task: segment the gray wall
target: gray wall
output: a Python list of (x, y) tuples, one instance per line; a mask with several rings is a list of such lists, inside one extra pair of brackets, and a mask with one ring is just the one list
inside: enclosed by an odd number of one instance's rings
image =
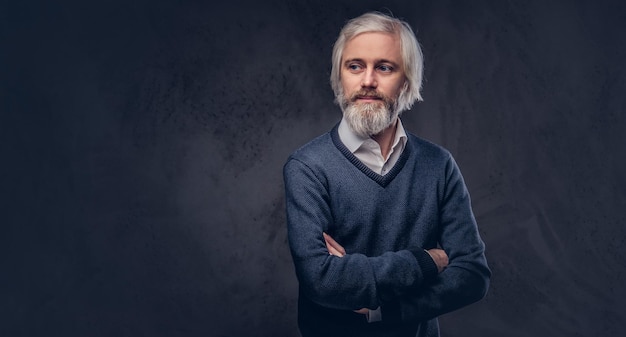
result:
[(618, 335), (626, 328), (624, 230), (626, 207), (625, 111), (626, 7), (623, 2), (559, 1), (251, 1), (146, 1), (40, 3), (14, 1), (0, 6), (0, 121), (2, 232), (0, 236), (0, 336), (297, 336), (296, 311), (297, 283), (287, 245), (281, 168), (288, 155), (300, 145), (328, 129), (341, 118), (328, 84), (331, 46), (344, 21), (369, 10), (390, 10), (416, 27), (426, 58), (424, 101), (403, 116), (408, 130), (446, 147), (454, 154), (466, 178), (494, 277), (486, 300), (441, 318), (443, 336), (585, 336)]

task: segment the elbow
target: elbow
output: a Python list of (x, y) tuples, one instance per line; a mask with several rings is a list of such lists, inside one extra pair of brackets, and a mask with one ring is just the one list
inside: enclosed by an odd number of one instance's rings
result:
[(452, 286), (458, 290), (452, 293), (456, 294), (455, 299), (449, 299), (456, 304), (452, 307), (459, 308), (477, 302), (484, 298), (489, 290), (491, 274), (488, 268), (472, 269), (460, 269), (458, 274), (450, 280), (456, 285)]
[(490, 285), (491, 271), (487, 268), (480, 272), (472, 273), (472, 278), (471, 287), (472, 291), (470, 293), (471, 299), (469, 300), (473, 303), (481, 300), (487, 295)]
[(487, 295), (490, 285), (490, 281), (492, 273), (483, 257), (478, 263), (467, 263), (458, 267), (460, 267), (464, 270), (462, 273), (465, 279), (463, 287), (465, 288), (465, 301), (469, 304), (479, 301)]
[(337, 300), (342, 296), (336, 285), (334, 286), (327, 275), (323, 272), (311, 270), (302, 269), (297, 271), (297, 276), (300, 287), (301, 294), (305, 296), (310, 300), (319, 305), (332, 308), (337, 308), (339, 303), (334, 303), (333, 299)]
[(352, 310), (370, 306), (377, 302), (376, 288), (371, 282), (367, 282), (364, 275), (362, 274), (356, 276), (349, 272), (342, 263), (347, 262), (346, 258), (326, 257), (317, 261), (306, 264), (300, 264), (301, 268), (297, 268), (297, 275), (300, 286), (300, 293), (315, 303), (324, 307), (343, 310)]
[(328, 296), (329, 289), (323, 283), (323, 279), (318, 275), (307, 273), (299, 273), (298, 278), (300, 288), (308, 298), (316, 302), (320, 299), (322, 299)]
[(488, 276), (486, 277), (482, 277), (482, 278), (477, 287), (476, 296), (477, 297), (474, 301), (478, 301), (484, 298), (487, 294), (489, 289), (490, 283), (490, 277)]

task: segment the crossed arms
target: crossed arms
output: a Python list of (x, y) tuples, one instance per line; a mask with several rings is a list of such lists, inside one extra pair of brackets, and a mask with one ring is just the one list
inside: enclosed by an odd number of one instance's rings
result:
[[(448, 264), (448, 257), (444, 250), (436, 248), (425, 250), (431, 257), (435, 263), (437, 267), (438, 273), (442, 272)], [(346, 252), (344, 248), (338, 243), (329, 235), (327, 233), (323, 233), (324, 238), (326, 247), (330, 255), (341, 257), (345, 256)], [(354, 312), (361, 314), (367, 315), (371, 309), (366, 308), (362, 308), (357, 310), (354, 310)]]
[(478, 234), (471, 210), (467, 191), (455, 163), (450, 157), (445, 174), (445, 188), (439, 213), (440, 226), (437, 230), (437, 241), (443, 249), (428, 247), (415, 247), (394, 251), (388, 251), (376, 256), (367, 256), (361, 253), (346, 251), (343, 246), (325, 232), (333, 223), (334, 216), (327, 182), (301, 161), (292, 158), (284, 168), (289, 242), (302, 294), (323, 307), (355, 311), (365, 313), (364, 308), (382, 308), (383, 320), (427, 320), (477, 301), (485, 295), (490, 275), (484, 256), (484, 246)]

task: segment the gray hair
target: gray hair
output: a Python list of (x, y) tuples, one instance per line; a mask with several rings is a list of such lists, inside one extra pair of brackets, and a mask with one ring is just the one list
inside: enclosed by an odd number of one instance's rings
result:
[(401, 43), (402, 64), (406, 81), (404, 86), (398, 98), (398, 111), (404, 111), (410, 109), (416, 101), (423, 101), (420, 91), (422, 86), (423, 70), (423, 55), (421, 49), (413, 31), (410, 26), (406, 22), (379, 12), (371, 12), (362, 15), (349, 21), (342, 29), (337, 40), (334, 45), (332, 57), (332, 67), (330, 80), (336, 99), (344, 94), (341, 83), (341, 63), (345, 44), (353, 38), (360, 34), (370, 32), (381, 32), (395, 34), (399, 35)]

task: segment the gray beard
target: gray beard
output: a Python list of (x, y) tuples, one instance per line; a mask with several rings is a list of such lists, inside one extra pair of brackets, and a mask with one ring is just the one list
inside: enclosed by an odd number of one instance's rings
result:
[(359, 136), (368, 138), (380, 133), (392, 124), (398, 116), (398, 112), (393, 105), (384, 101), (379, 102), (365, 103), (345, 102), (343, 112), (344, 118), (351, 129)]

